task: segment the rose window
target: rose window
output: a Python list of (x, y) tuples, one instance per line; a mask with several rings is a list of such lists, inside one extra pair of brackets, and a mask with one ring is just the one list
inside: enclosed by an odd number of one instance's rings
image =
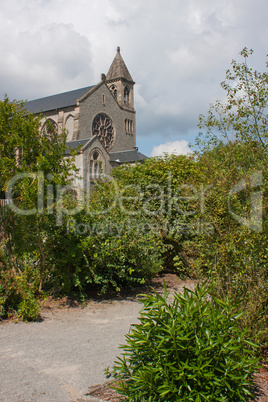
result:
[(109, 116), (103, 113), (100, 113), (94, 118), (92, 128), (93, 135), (96, 135), (105, 148), (111, 148), (113, 144), (114, 140), (114, 128), (112, 122), (112, 121)]

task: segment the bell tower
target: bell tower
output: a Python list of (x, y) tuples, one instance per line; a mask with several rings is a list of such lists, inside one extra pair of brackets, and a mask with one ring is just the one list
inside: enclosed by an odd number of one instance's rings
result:
[(111, 65), (106, 77), (106, 83), (118, 103), (122, 108), (130, 111), (134, 111), (134, 82), (129, 72), (121, 55), (120, 51), (120, 47), (117, 47), (117, 52), (115, 57)]

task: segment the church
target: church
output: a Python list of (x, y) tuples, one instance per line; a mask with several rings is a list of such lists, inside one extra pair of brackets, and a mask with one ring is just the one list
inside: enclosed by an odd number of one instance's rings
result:
[(98, 84), (26, 102), (25, 107), (30, 113), (43, 116), (41, 123), (41, 131), (45, 131), (48, 122), (59, 132), (64, 128), (67, 133), (67, 145), (70, 149), (79, 148), (76, 158), (76, 166), (79, 170), (80, 179), (77, 179), (75, 185), (85, 190), (97, 179), (103, 174), (109, 176), (113, 167), (126, 163), (134, 164), (148, 158), (139, 152), (136, 146), (136, 114), (134, 106), (134, 82), (122, 57), (118, 46), (116, 55), (106, 75), (101, 73), (101, 80)]

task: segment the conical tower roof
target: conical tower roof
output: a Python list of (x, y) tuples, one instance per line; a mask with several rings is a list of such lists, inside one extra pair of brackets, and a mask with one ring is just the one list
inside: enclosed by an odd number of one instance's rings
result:
[(120, 53), (120, 47), (117, 47), (117, 53), (111, 65), (106, 77), (106, 81), (110, 81), (114, 80), (123, 79), (129, 82), (134, 83), (134, 82), (128, 70), (122, 57)]

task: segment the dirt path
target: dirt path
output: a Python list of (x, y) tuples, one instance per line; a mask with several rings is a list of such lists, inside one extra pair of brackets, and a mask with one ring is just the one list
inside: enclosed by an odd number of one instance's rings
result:
[[(29, 324), (24, 323), (4, 322), (0, 323), (0, 401), (16, 402), (21, 401), (51, 401), (62, 402), (82, 400), (95, 401), (99, 400), (87, 395), (89, 386), (93, 390), (90, 394), (104, 398), (107, 389), (93, 388), (97, 384), (102, 384), (106, 381), (104, 373), (105, 368), (112, 365), (116, 357), (120, 352), (118, 346), (124, 342), (124, 335), (129, 332), (131, 324), (137, 322), (138, 314), (142, 306), (135, 298), (129, 299), (97, 302), (92, 300), (85, 308), (77, 307), (73, 308), (63, 307), (43, 310), (42, 315), (43, 321)], [(173, 276), (164, 277), (170, 290), (175, 289), (179, 291), (184, 285), (193, 287), (194, 283), (180, 281)], [(261, 399), (262, 402), (267, 401), (268, 399)], [(161, 284), (163, 279), (158, 280)]]

